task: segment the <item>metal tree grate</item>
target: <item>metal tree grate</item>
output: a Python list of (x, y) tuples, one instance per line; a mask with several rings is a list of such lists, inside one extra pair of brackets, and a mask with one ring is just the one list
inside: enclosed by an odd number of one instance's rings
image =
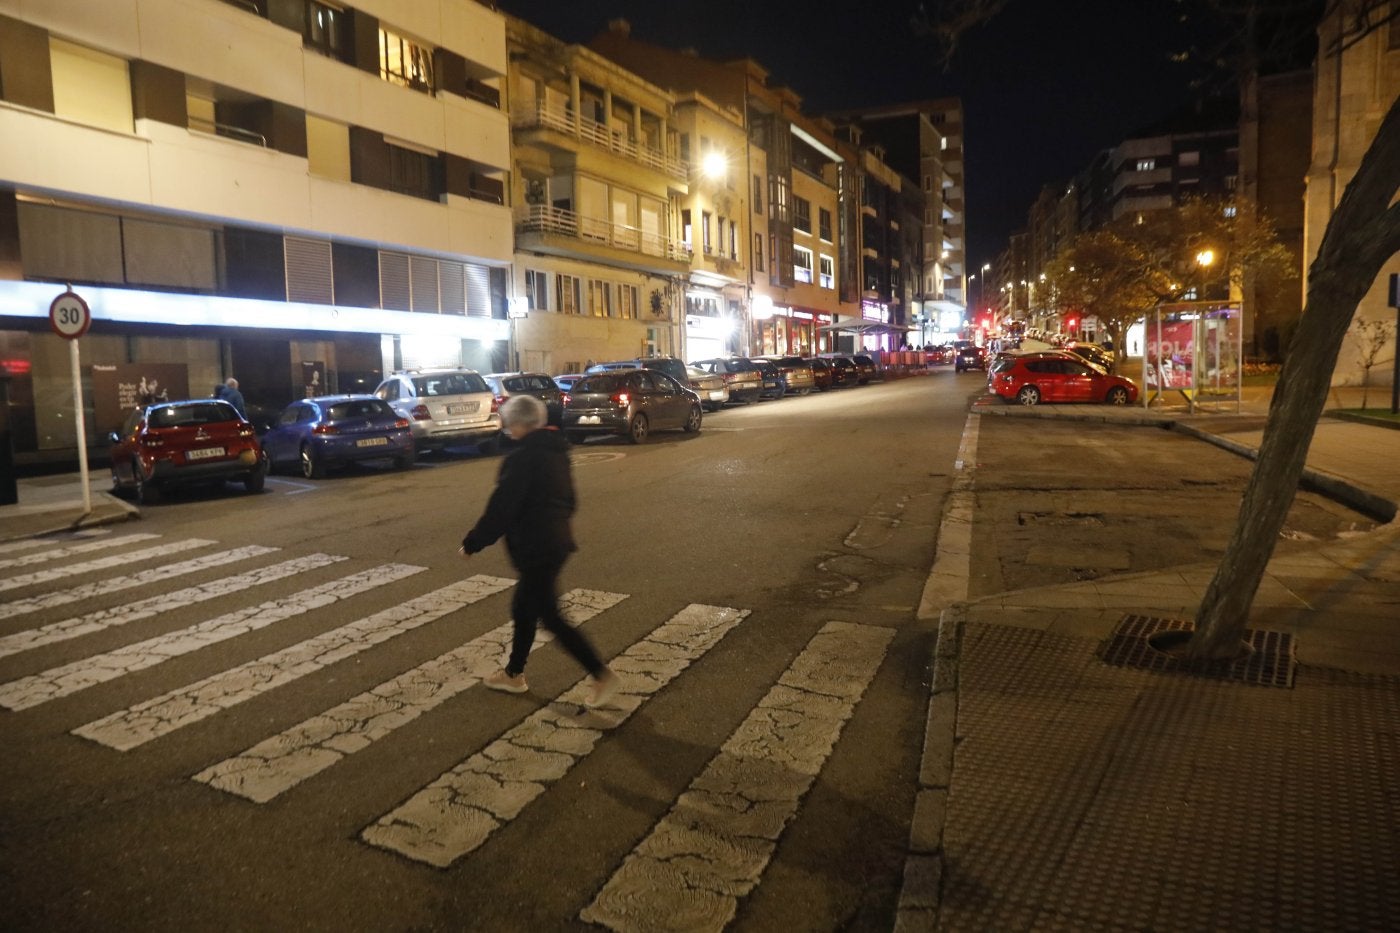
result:
[(1249, 629), (1244, 632), (1244, 640), (1252, 649), (1248, 655), (1235, 660), (1203, 664), (1189, 664), (1150, 645), (1148, 639), (1155, 633), (1166, 631), (1192, 631), (1193, 623), (1181, 620), (1137, 615), (1125, 615), (1111, 637), (1101, 645), (1098, 654), (1102, 662), (1114, 666), (1188, 675), (1255, 685), (1292, 688), (1296, 666), (1291, 633)]

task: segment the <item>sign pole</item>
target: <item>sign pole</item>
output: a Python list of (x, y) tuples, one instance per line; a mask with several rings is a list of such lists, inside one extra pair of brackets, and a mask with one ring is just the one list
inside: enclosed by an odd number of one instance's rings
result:
[(69, 288), (52, 301), (49, 315), (51, 327), (56, 334), (69, 342), (75, 416), (76, 442), (80, 468), (80, 477), (85, 517), (91, 514), (92, 508), (86, 440), (86, 434), (78, 341), (88, 330), (91, 324), (91, 312), (85, 301)]

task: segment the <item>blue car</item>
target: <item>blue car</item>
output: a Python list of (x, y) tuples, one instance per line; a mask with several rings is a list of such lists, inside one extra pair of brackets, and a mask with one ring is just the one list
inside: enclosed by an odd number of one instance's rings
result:
[(383, 400), (371, 395), (337, 395), (305, 399), (291, 404), (283, 411), (262, 441), (272, 469), (296, 465), (305, 478), (321, 478), (331, 468), (361, 461), (390, 459), (400, 469), (409, 467), (415, 459), (415, 449), (409, 421), (397, 413)]

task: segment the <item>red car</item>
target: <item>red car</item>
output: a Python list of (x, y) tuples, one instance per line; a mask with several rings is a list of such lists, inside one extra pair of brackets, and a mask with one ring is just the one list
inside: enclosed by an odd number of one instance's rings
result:
[(1123, 406), (1137, 400), (1139, 391), (1137, 385), (1129, 379), (1111, 374), (1084, 360), (1063, 351), (1050, 351), (1011, 356), (997, 360), (990, 369), (988, 376), (988, 389), (1008, 403), (1015, 401), (1028, 406), (1041, 403), (1084, 402), (1100, 402)]
[(269, 465), (253, 428), (229, 403), (214, 398), (159, 403), (136, 408), (128, 417), (121, 432), (111, 432), (111, 471), (114, 493), (130, 489), (141, 503), (152, 501), (160, 490), (183, 484), (240, 480), (249, 492), (262, 491)]

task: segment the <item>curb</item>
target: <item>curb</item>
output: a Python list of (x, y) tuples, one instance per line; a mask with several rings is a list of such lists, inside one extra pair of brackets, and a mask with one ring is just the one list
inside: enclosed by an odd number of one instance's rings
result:
[[(141, 513), (138, 507), (114, 497), (107, 493), (99, 493), (95, 498), (93, 512), (81, 513), (81, 506), (76, 510), (54, 510), (33, 513), (34, 527), (11, 533), (0, 528), (0, 542), (62, 533), (141, 519)], [(74, 516), (68, 520), (59, 519), (54, 512)]]
[(1324, 412), (1324, 416), (1339, 420), (1362, 424), (1394, 430), (1400, 430), (1400, 422), (1392, 419), (1370, 417), (1363, 414), (1333, 410)]

